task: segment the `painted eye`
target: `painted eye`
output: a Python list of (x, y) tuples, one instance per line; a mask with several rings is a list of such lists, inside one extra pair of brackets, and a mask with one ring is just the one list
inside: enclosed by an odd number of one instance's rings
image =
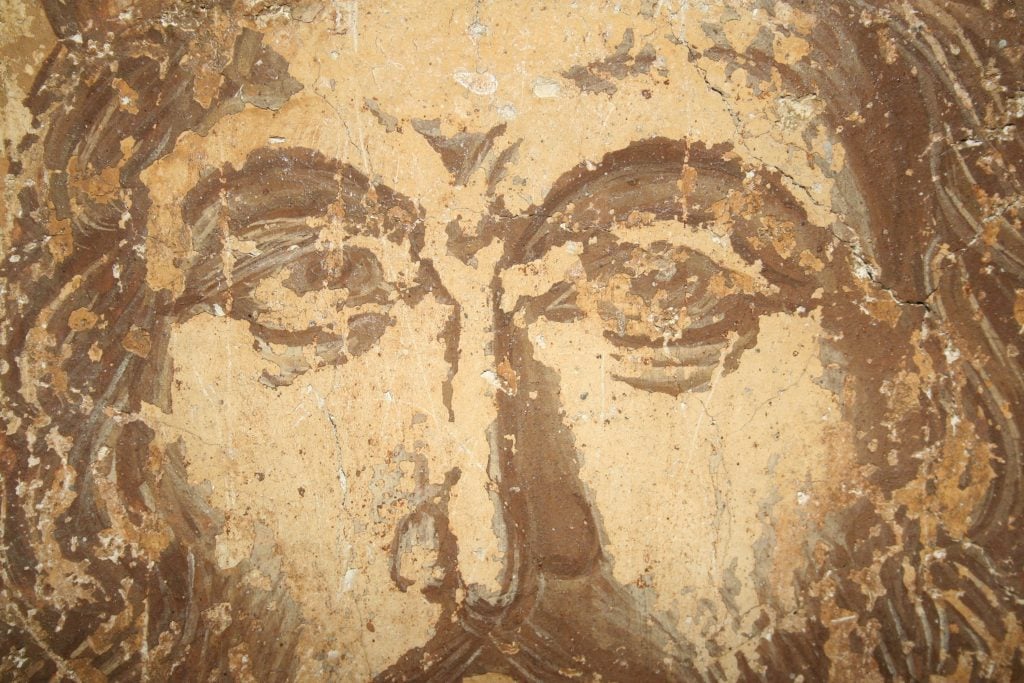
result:
[(232, 316), (249, 322), (254, 337), (273, 345), (322, 347), (344, 345), (347, 355), (359, 355), (371, 347), (394, 321), (387, 313), (403, 291), (385, 277), (384, 269), (376, 255), (366, 248), (346, 247), (326, 254), (316, 251), (283, 265), (276, 273), (264, 277), (238, 294), (232, 303)]
[(676, 395), (709, 386), (716, 370), (725, 363), (724, 371), (732, 367), (738, 354), (751, 345), (757, 336), (757, 294), (749, 290), (749, 278), (725, 268), (700, 252), (662, 242), (641, 246), (601, 237), (582, 253), (580, 277), (557, 285), (530, 303), (535, 315), (560, 323), (586, 317), (599, 321), (603, 337), (620, 350), (610, 355), (614, 363), (609, 370), (613, 378), (637, 388)]
[(348, 246), (325, 253), (320, 249), (292, 258), (273, 272), (234, 290), (230, 311), (230, 316), (247, 322), (253, 338), (253, 349), (276, 366), (276, 370), (264, 372), (259, 381), (273, 387), (286, 386), (309, 370), (330, 365), (339, 365), (374, 348), (389, 327), (396, 322), (388, 313), (404, 291), (387, 279), (381, 262), (373, 252), (365, 248)]
[(337, 275), (337, 283), (349, 291), (346, 306), (358, 306), (368, 303), (385, 304), (394, 297), (396, 288), (387, 280), (380, 262), (374, 254), (367, 249), (357, 248), (347, 248), (344, 252), (343, 265)]
[(355, 307), (367, 304), (386, 304), (393, 299), (397, 289), (386, 277), (381, 263), (375, 254), (366, 248), (347, 246), (325, 255), (317, 251), (287, 266), (290, 275), (282, 281), (283, 286), (300, 296), (311, 292), (329, 290), (344, 290), (346, 295), (343, 306)]

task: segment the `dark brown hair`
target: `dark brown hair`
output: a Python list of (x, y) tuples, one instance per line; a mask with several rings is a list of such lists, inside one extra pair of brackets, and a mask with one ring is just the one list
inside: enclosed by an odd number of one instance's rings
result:
[[(189, 490), (180, 453), (152, 445), (153, 431), (133, 417), (165, 381), (168, 314), (182, 304), (146, 285), (147, 192), (139, 173), (172, 150), (182, 131), (207, 131), (223, 116), (249, 103), (277, 107), (300, 87), (256, 31), (235, 28), (228, 3), (140, 5), (128, 22), (89, 4), (43, 2), (59, 40), (27, 99), (35, 128), (10, 155), (19, 208), (7, 258), (0, 266), (5, 306), (0, 358), (4, 433), (0, 433), (3, 556), (0, 599), (6, 606), (0, 641), (15, 644), (5, 661), (27, 660), (19, 675), (29, 678), (109, 676), (206, 680), (242, 662), (260, 678), (287, 679), (296, 671), (293, 655), (301, 622), (297, 607), (277, 588), (262, 591), (242, 584), (246, 561), (228, 572), (217, 569), (211, 541), (224, 519)], [(970, 661), (972, 679), (1024, 676), (1020, 644), (1011, 642), (1024, 616), (1018, 595), (1024, 537), (1021, 533), (1024, 380), (1019, 359), (1024, 260), (1021, 212), (1024, 8), (1013, 2), (990, 7), (916, 0), (896, 7), (883, 2), (816, 3), (809, 58), (789, 67), (774, 63), (770, 36), (759, 36), (745, 54), (734, 54), (724, 40), (699, 56), (741, 64), (756, 81), (778, 69), (787, 97), (814, 97), (847, 155), (833, 204), (844, 214), (831, 235), (852, 267), (901, 308), (897, 323), (846, 332), (844, 350), (865, 359), (856, 376), (864, 385), (850, 414), (874, 485), (883, 498), (918, 477), (929, 491), (951, 476), (970, 486), (973, 469), (944, 471), (934, 458), (909, 456), (939, 450), (958, 420), (977, 435), (965, 444), (994, 471), (985, 494), (959, 537), (942, 526), (942, 516), (900, 507), (887, 519), (868, 496), (835, 517), (837, 527), (800, 581), (811, 604), (831, 585), (835, 603), (856, 614), (860, 626), (878, 631), (875, 644), (853, 633), (839, 647), (874, 658), (885, 677), (912, 679), (958, 671), (959, 660)], [(800, 673), (815, 680), (827, 676), (827, 625), (810, 620), (802, 632), (777, 631), (742, 668), (751, 680)], [(876, 397), (917, 350), (929, 357), (936, 378), (900, 416)], [(858, 571), (877, 562), (882, 595), (862, 587)], [(309, 173), (348, 173), (311, 152)], [(225, 76), (215, 91), (198, 94), (197, 78), (210, 72)], [(333, 202), (310, 184), (308, 199), (319, 207)], [(924, 523), (939, 525), (927, 547), (921, 542)], [(349, 174), (352, 185), (366, 186), (366, 179)], [(128, 91), (134, 106), (117, 106)]]

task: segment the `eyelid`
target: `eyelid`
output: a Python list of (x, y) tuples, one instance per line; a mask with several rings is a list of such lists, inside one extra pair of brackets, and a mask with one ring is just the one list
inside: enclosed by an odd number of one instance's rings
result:
[(344, 335), (324, 330), (321, 326), (312, 326), (303, 330), (291, 330), (268, 327), (250, 319), (248, 320), (250, 331), (254, 337), (266, 343), (293, 347), (304, 346), (316, 343), (344, 342)]
[[(630, 260), (625, 250), (636, 249), (650, 253), (654, 245), (665, 244), (668, 250), (682, 250), (706, 259), (720, 272), (747, 278), (753, 291), (771, 291), (771, 286), (762, 273), (760, 260), (750, 264), (733, 250), (727, 239), (717, 235), (708, 229), (698, 230), (674, 220), (654, 220), (642, 225), (629, 227), (620, 223), (595, 227), (577, 234), (549, 248), (538, 258), (506, 268), (502, 274), (505, 293), (502, 299), (502, 308), (508, 312), (514, 306), (516, 296), (537, 296), (561, 279), (567, 269), (566, 254), (577, 254), (582, 261), (590, 254), (592, 267), (602, 260), (609, 260), (614, 266), (617, 255), (623, 261)], [(546, 272), (550, 285), (542, 288), (525, 281)]]
[[(670, 244), (661, 240), (651, 241), (645, 246), (624, 242), (605, 233), (584, 247), (574, 250), (571, 242), (552, 249), (545, 260), (506, 270), (502, 306), (507, 312), (514, 297), (518, 301), (526, 298), (534, 314), (558, 321), (576, 318), (584, 314), (577, 305), (576, 276), (572, 275), (565, 254), (571, 254), (581, 268), (579, 284), (589, 290), (589, 294), (599, 300), (603, 298), (602, 292), (618, 276), (625, 276), (629, 282), (628, 294), (634, 305), (644, 301), (666, 311), (676, 309), (685, 315), (689, 330), (707, 328), (730, 316), (740, 294), (751, 294), (746, 287), (737, 288), (736, 278), (745, 279), (744, 274), (737, 273), (699, 251), (684, 245)], [(718, 275), (735, 294), (720, 297), (709, 290)], [(662, 269), (665, 261), (672, 266), (670, 271)], [(555, 279), (544, 291), (543, 286)], [(510, 273), (517, 276), (510, 281)]]
[(754, 278), (754, 282), (767, 287), (767, 282), (762, 275), (760, 262), (748, 263), (734, 250), (728, 238), (717, 234), (709, 227), (695, 227), (673, 220), (655, 220), (638, 226), (624, 226), (618, 223), (607, 230), (621, 243), (629, 243), (641, 248), (648, 248), (654, 244), (663, 242), (674, 248), (682, 248), (702, 256), (723, 270)]

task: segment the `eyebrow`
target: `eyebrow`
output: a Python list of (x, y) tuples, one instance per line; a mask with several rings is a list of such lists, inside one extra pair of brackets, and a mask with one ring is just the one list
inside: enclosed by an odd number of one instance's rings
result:
[[(712, 217), (705, 208), (732, 190), (742, 190), (743, 171), (739, 163), (729, 157), (731, 146), (723, 144), (708, 148), (702, 144), (658, 137), (635, 142), (623, 149), (607, 154), (597, 166), (581, 163), (558, 179), (542, 205), (528, 213), (526, 219), (515, 228), (517, 235), (510, 241), (503, 259), (505, 267), (538, 259), (551, 248), (580, 238), (580, 233), (562, 229), (562, 223), (568, 221), (580, 224), (592, 223), (592, 230), (606, 229), (633, 211), (645, 212), (658, 220), (684, 220), (701, 224)], [(700, 209), (686, 204), (693, 192), (685, 196), (679, 186), (686, 168), (695, 168)]]
[(347, 184), (354, 185), (353, 190), (363, 195), (369, 189), (366, 177), (352, 169), (345, 179), (350, 183), (339, 183), (335, 176), (343, 169), (340, 164), (313, 150), (302, 148), (275, 149), (264, 147), (250, 152), (241, 168), (236, 169), (229, 163), (204, 177), (188, 192), (182, 202), (181, 214), (186, 223), (194, 225), (210, 207), (226, 203), (231, 213), (229, 218), (232, 232), (249, 223), (257, 216), (291, 217), (323, 215), (338, 196), (340, 189)]
[[(817, 276), (804, 270), (798, 255), (777, 253), (770, 238), (771, 229), (760, 218), (769, 216), (776, 222), (791, 223), (810, 249), (829, 239), (827, 230), (818, 235), (802, 230), (807, 224), (806, 212), (787, 190), (778, 171), (757, 167), (745, 168), (729, 143), (708, 146), (703, 143), (657, 137), (631, 143), (625, 148), (606, 154), (597, 166), (582, 162), (559, 178), (543, 203), (509, 223), (505, 252), (497, 267), (501, 270), (536, 260), (553, 248), (571, 241), (583, 241), (600, 232), (620, 231), (622, 222), (635, 210), (657, 221), (679, 221), (704, 231), (719, 220), (712, 209), (718, 202), (737, 195), (751, 198), (753, 211), (732, 215), (726, 250), (758, 271), (759, 276), (772, 285), (811, 290), (818, 285)], [(748, 182), (752, 170), (758, 180), (752, 189)]]

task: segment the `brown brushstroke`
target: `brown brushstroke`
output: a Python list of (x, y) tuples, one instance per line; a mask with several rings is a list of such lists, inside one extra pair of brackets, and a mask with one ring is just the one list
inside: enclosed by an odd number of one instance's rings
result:
[(574, 82), (583, 93), (594, 93), (613, 94), (619, 89), (611, 80), (622, 80), (631, 75), (648, 74), (657, 56), (651, 45), (646, 45), (635, 54), (631, 54), (634, 47), (634, 29), (626, 29), (621, 41), (612, 54), (606, 58), (583, 65), (574, 66), (562, 73), (564, 77)]
[[(135, 677), (140, 667), (130, 624), (108, 637), (119, 645), (103, 650), (89, 640), (113, 614), (152, 614), (142, 638), (154, 648), (165, 634), (174, 645), (149, 674), (159, 679), (208, 679), (228, 670), (229, 648), (247, 642), (252, 671), (286, 677), (292, 668), (299, 613), (281, 589), (252, 592), (214, 566), (209, 542), (221, 519), (187, 484), (181, 452), (156, 452), (151, 430), (137, 421), (117, 426), (102, 411), (132, 412), (143, 399), (161, 402), (168, 314), (185, 315), (227, 292), (208, 257), (220, 250), (217, 233), (198, 241), (185, 296), (177, 302), (145, 286), (145, 266), (131, 250), (144, 233), (148, 200), (138, 176), (186, 130), (204, 130), (238, 102), (278, 108), (296, 89), (282, 60), (243, 31), (223, 72), (229, 83), (207, 108), (191, 97), (194, 74), (181, 64), (184, 36), (155, 25), (116, 44), (117, 64), (69, 59), (69, 46), (57, 47), (28, 102), (45, 131), (41, 143), (30, 135), (22, 146), (42, 145), (45, 171), (38, 186), (23, 189), (14, 251), (25, 260), (4, 262), (1, 275), (29, 295), (22, 301), (10, 293), (6, 360), (27, 355), (50, 374), (34, 405), (22, 396), (22, 371), (15, 362), (2, 379), (5, 408), (25, 421), (0, 440), (5, 502), (19, 500), (18, 482), (57, 483), (56, 474), (27, 464), (30, 453), (49, 464), (59, 461), (31, 421), (46, 421), (78, 435), (66, 460), (78, 476), (77, 497), (56, 530), (61, 556), (78, 560), (97, 554), (95, 535), (110, 523), (89, 469), (101, 443), (118, 454), (118, 491), (136, 521), (154, 495), (175, 536), (147, 568), (95, 560), (89, 573), (104, 589), (93, 604), (63, 613), (36, 589), (37, 520), (13, 505), (4, 516), (4, 596), (21, 619), (29, 613), (43, 634), (18, 619), (5, 620), (0, 635), (31, 661), (27, 677)], [(936, 412), (950, 407), (921, 404), (889, 425), (877, 389), (908, 361), (907, 339), (925, 324), (955, 340), (966, 385), (941, 390), (996, 448), (996, 476), (966, 538), (938, 534), (944, 561), (922, 561), (918, 524), (906, 510), (886, 521), (867, 499), (837, 514), (819, 566), (797, 580), (807, 589), (808, 616), (804, 630), (778, 630), (758, 645), (756, 662), (741, 656), (741, 670), (748, 679), (827, 678), (829, 626), (813, 615), (820, 584), (831, 574), (838, 602), (881, 631), (870, 655), (891, 680), (953, 674), (963, 656), (975, 681), (989, 675), (981, 656), (1008, 635), (1003, 616), (1021, 616), (1016, 578), (1021, 565), (1020, 410), (1024, 395), (1018, 357), (1005, 352), (1020, 336), (1012, 312), (1023, 263), (1019, 230), (1010, 224), (993, 242), (976, 244), (961, 211), (1020, 220), (995, 198), (1021, 194), (1012, 172), (982, 172), (970, 183), (956, 166), (959, 155), (980, 168), (982, 155), (998, 152), (1010, 168), (1022, 167), (1021, 140), (984, 134), (1006, 123), (997, 117), (976, 125), (910, 25), (867, 2), (855, 13), (824, 6), (814, 34), (818, 64), (783, 70), (784, 81), (799, 91), (834, 93), (827, 116), (839, 127), (851, 157), (853, 189), (864, 201), (867, 254), (825, 236), (801, 238), (831, 242), (847, 267), (867, 258), (879, 293), (892, 293), (904, 310), (894, 327), (867, 319), (843, 291), (854, 279), (841, 269), (818, 276), (751, 238), (761, 226), (740, 224), (729, 239), (748, 261), (760, 260), (779, 297), (753, 301), (761, 312), (819, 305), (830, 328), (845, 333), (839, 347), (857, 390), (851, 419), (879, 490), (889, 493), (921, 474), (921, 464), (906, 456), (887, 461), (885, 453), (911, 454), (945, 436)], [(518, 376), (518, 391), (501, 394), (498, 429), (518, 442), (500, 453), (502, 498), (512, 543), (501, 597), (458, 605), (456, 550), (441, 503), (415, 512), (435, 520), (445, 579), (430, 595), (445, 606), (435, 639), (401, 658), (380, 680), (453, 680), (472, 672), (495, 671), (526, 679), (567, 680), (573, 671), (640, 680), (716, 679), (721, 673), (690, 668), (692, 645), (666, 627), (644, 625), (634, 596), (613, 580), (601, 547), (600, 516), (580, 481), (572, 436), (560, 421), (555, 371), (539, 363), (523, 330), (495, 306), (495, 350)], [(508, 221), (506, 266), (531, 261), (571, 236), (550, 229), (545, 218), (567, 212), (600, 234), (614, 231), (606, 210), (644, 209), (659, 217), (681, 218), (675, 182), (686, 165), (697, 169), (701, 203), (736, 185), (742, 169), (719, 149), (678, 141), (642, 141), (605, 158), (595, 171), (579, 165), (558, 182), (543, 205)], [(254, 235), (270, 248), (307, 245), (314, 231), (297, 232), (291, 219), (322, 216), (335, 201), (379, 233), (399, 241), (410, 232), (383, 209), (399, 206), (416, 217), (411, 201), (376, 185), (377, 205), (367, 204), (368, 179), (309, 150), (259, 151), (239, 170), (222, 168), (185, 199), (182, 216), (193, 227), (223, 197), (229, 225), (240, 234), (267, 217), (287, 227)], [(56, 1), (46, 3), (55, 32), (63, 37), (111, 26), (116, 14)], [(606, 92), (614, 74), (646, 64), (628, 48), (572, 77), (584, 91)], [(435, 142), (456, 180), (465, 181), (487, 153), (481, 138)], [(232, 315), (252, 313), (244, 294), (253, 279), (281, 264), (241, 259)], [(70, 351), (69, 360), (28, 346), (29, 333), (50, 303), (55, 310), (45, 329)], [(995, 35), (997, 22), (1020, 20), (958, 5), (953, 10), (974, 36)], [(50, 217), (70, 221), (73, 240), (62, 260), (40, 249)], [(952, 263), (932, 279), (919, 252), (940, 235), (957, 250)], [(298, 293), (338, 283), (312, 257), (287, 283)], [(982, 144), (928, 152), (937, 122)], [(883, 18), (904, 49), (904, 61), (885, 63), (874, 30)], [(341, 277), (360, 281), (365, 297), (380, 297), (380, 280), (371, 265), (352, 263)], [(139, 94), (138, 110), (102, 116), (116, 95), (115, 76)], [(979, 41), (976, 47), (1000, 69), (1009, 89), (1020, 86), (1012, 58)], [(572, 321), (571, 302), (555, 312), (540, 298), (518, 304), (529, 315)], [(869, 594), (856, 575), (881, 555), (883, 596)], [(952, 65), (974, 98), (985, 102), (987, 87), (966, 63)], [(803, 222), (792, 198), (777, 189), (767, 210)], [(231, 602), (232, 626), (219, 630), (204, 609), (225, 599)], [(424, 260), (420, 285), (410, 296), (442, 291), (432, 265)], [(349, 345), (365, 351), (387, 321), (373, 319)], [(676, 393), (693, 387), (622, 377), (633, 386)], [(72, 313), (88, 305), (105, 328), (73, 323)], [(722, 326), (756, 335), (756, 319), (749, 315)], [(931, 339), (921, 347), (946, 371), (941, 344)], [(99, 400), (88, 412), (69, 393), (70, 386)], [(112, 233), (125, 210), (130, 214), (127, 244)], [(94, 180), (112, 168), (119, 186), (100, 191)], [(458, 349), (458, 314), (444, 334), (448, 349)], [(1019, 644), (1005, 674), (1012, 680), (1023, 670)], [(613, 335), (615, 343), (639, 348), (653, 340)], [(90, 346), (105, 341), (100, 363), (85, 364)], [(130, 56), (132, 41), (145, 41), (153, 57)], [(945, 36), (940, 18), (922, 13), (929, 31)], [(747, 62), (772, 63), (756, 41)], [(861, 124), (841, 124), (853, 106), (867, 119)], [(65, 109), (58, 108), (64, 80), (74, 83)], [(582, 259), (596, 278), (600, 264), (594, 251)], [(868, 647), (855, 631), (846, 645), (852, 652)], [(256, 53), (268, 56), (268, 72), (252, 69)], [(137, 143), (125, 158), (118, 142), (131, 135)], [(704, 328), (684, 343), (702, 344), (713, 331)], [(62, 286), (78, 275), (78, 289), (61, 299)], [(120, 287), (109, 274), (114, 262), (123, 264)], [(905, 558), (920, 570), (910, 579), (901, 565)], [(960, 608), (943, 598), (941, 590), (959, 594)], [(818, 286), (828, 293), (820, 303), (808, 304)], [(734, 59), (725, 44), (709, 57)], [(133, 585), (126, 595), (117, 591), (124, 577)], [(926, 486), (937, 487), (938, 475), (925, 474)], [(409, 252), (419, 258), (414, 227)], [(659, 285), (637, 281), (641, 294)], [(937, 168), (942, 186), (927, 185)]]
[(461, 131), (451, 136), (444, 136), (441, 132), (439, 119), (426, 120), (422, 119), (413, 119), (412, 124), (413, 129), (425, 138), (430, 145), (439, 155), (445, 167), (453, 177), (456, 185), (465, 185), (473, 172), (481, 165), (493, 146), (495, 139), (503, 135), (507, 127), (506, 124), (498, 124), (485, 133), (477, 132)]

